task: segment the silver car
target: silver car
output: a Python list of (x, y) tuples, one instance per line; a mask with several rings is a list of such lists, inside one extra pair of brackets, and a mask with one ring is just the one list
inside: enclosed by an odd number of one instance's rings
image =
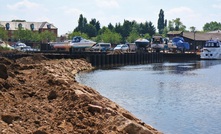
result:
[(117, 45), (114, 49), (115, 51), (118, 50), (125, 52), (129, 52), (129, 46), (126, 44), (121, 44)]

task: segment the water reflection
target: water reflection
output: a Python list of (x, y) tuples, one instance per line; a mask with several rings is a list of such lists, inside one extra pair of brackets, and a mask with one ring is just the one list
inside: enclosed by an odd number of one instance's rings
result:
[(171, 62), (134, 66), (128, 66), (107, 70), (98, 70), (88, 73), (82, 73), (77, 76), (77, 80), (82, 83), (92, 87), (99, 91), (103, 95), (116, 102), (134, 114), (145, 122), (148, 123), (167, 134), (206, 133), (211, 133), (216, 134), (220, 133), (221, 107), (221, 84), (220, 86), (221, 78), (220, 76), (221, 72), (221, 60), (216, 60), (212, 61), (208, 60), (192, 61), (184, 63), (177, 63), (179, 62), (169, 63)]

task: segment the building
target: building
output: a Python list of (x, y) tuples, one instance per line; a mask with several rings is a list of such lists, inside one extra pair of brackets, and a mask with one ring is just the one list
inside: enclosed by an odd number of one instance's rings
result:
[(55, 34), (56, 38), (58, 35), (58, 30), (52, 23), (44, 22), (28, 22), (19, 20), (17, 21), (0, 21), (0, 27), (1, 27), (6, 30), (8, 31), (8, 39), (9, 37), (8, 41), (13, 41), (13, 36), (15, 31), (16, 31), (20, 28), (27, 30), (32, 30), (30, 31), (41, 33), (45, 31), (49, 31)]
[(180, 36), (184, 38), (184, 40), (190, 44), (190, 49), (195, 51), (197, 48), (200, 49), (201, 49), (206, 42), (207, 40), (214, 39), (221, 39), (221, 33), (220, 31), (206, 32), (208, 33), (200, 32), (191, 32), (175, 31), (171, 31), (167, 33), (167, 37), (168, 36), (170, 40), (174, 37), (176, 36)]

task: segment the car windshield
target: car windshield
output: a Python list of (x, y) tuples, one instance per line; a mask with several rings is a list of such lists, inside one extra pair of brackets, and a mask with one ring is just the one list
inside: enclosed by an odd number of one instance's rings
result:
[(107, 44), (102, 44), (99, 46), (104, 47), (109, 47), (111, 45)]

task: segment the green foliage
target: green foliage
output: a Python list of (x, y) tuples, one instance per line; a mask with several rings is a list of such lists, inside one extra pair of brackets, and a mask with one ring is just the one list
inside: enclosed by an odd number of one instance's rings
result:
[(45, 31), (41, 33), (40, 36), (42, 42), (46, 42), (55, 41), (56, 37), (52, 32), (48, 31)]
[(85, 27), (85, 31), (84, 31), (91, 39), (91, 37), (95, 37), (97, 35), (97, 31), (95, 27), (96, 26), (90, 25), (92, 24), (87, 24)]
[(5, 28), (0, 27), (0, 39), (5, 40), (7, 40), (8, 39), (8, 35), (6, 30), (3, 29)]
[(169, 31), (174, 31), (175, 30), (173, 25), (174, 25), (173, 21), (169, 21), (168, 28)]
[(90, 22), (90, 24), (96, 28), (96, 32), (98, 32), (100, 29), (100, 22), (95, 19), (92, 19)]
[(32, 39), (32, 31), (28, 30), (24, 30), (20, 28), (18, 30), (14, 32), (14, 39), (22, 42), (30, 42)]
[(221, 23), (215, 22), (217, 21), (213, 21), (209, 23), (206, 23), (203, 27), (203, 31), (211, 31), (220, 30), (221, 28)]
[(16, 41), (20, 41), (25, 43), (34, 42), (46, 42), (55, 41), (56, 39), (56, 38), (55, 34), (49, 31), (45, 31), (41, 33), (30, 31), (32, 30), (29, 30), (25, 29), (27, 30), (21, 29), (19, 28), (18, 30), (14, 32), (14, 37), (12, 38)]
[(73, 31), (73, 32), (68, 35), (68, 38), (71, 39), (75, 36), (80, 36), (87, 39), (88, 37), (88, 35), (84, 33), (78, 32)]
[(83, 17), (83, 16), (81, 13), (78, 21), (78, 26), (76, 31), (83, 32), (85, 31), (85, 27), (87, 23), (87, 19)]
[(32, 33), (31, 42), (40, 42), (41, 40), (41, 35), (38, 33), (34, 32)]
[(169, 31), (168, 27), (165, 27), (163, 30), (162, 36), (165, 37), (167, 37), (167, 34)]
[(120, 43), (122, 38), (121, 35), (115, 32), (110, 31), (108, 28), (104, 27), (103, 28), (102, 27), (103, 31), (101, 35), (98, 35), (97, 40), (97, 41), (102, 42), (108, 42), (112, 44), (119, 44)]
[(92, 19), (89, 23), (88, 25), (87, 20), (87, 19), (83, 17), (83, 15), (81, 14), (78, 21), (78, 25), (74, 30), (74, 32), (79, 32), (87, 34), (90, 38), (97, 36), (97, 34), (100, 29), (100, 25), (99, 21), (96, 21), (96, 19)]
[(164, 21), (164, 11), (161, 9), (159, 14), (158, 25), (157, 27), (160, 34), (164, 33), (163, 32), (164, 26), (165, 26)]
[(108, 30), (109, 28), (112, 32), (114, 30), (114, 26), (110, 23), (108, 25)]
[(151, 39), (152, 36), (147, 33), (142, 36), (146, 39)]
[(191, 33), (192, 32), (196, 31), (196, 27), (192, 26), (190, 28)]
[(168, 28), (169, 31), (186, 31), (186, 26), (184, 25), (183, 24), (180, 19), (181, 18), (177, 18), (175, 19), (171, 20), (173, 21), (169, 21)]
[(128, 37), (132, 29), (132, 25), (133, 26), (131, 22), (127, 20), (124, 20), (124, 21), (121, 31), (122, 29), (121, 34), (124, 39), (125, 37), (126, 39), (127, 35)]
[(140, 37), (138, 32), (136, 28), (134, 27), (127, 38), (127, 42), (136, 42), (134, 41)]

